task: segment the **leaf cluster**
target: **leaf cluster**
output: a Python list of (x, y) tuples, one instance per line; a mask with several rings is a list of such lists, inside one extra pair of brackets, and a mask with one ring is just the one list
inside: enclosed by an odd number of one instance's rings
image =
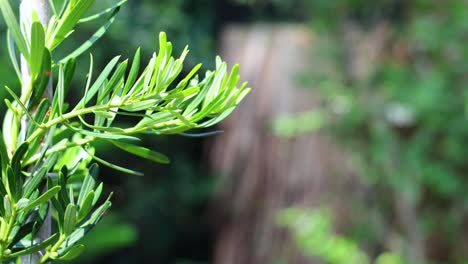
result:
[[(95, 0), (69, 0), (58, 6), (53, 0), (49, 1), (53, 14), (46, 26), (42, 24), (35, 13), (31, 14), (32, 19), (30, 25), (18, 21), (9, 0), (0, 0), (0, 10), (8, 28), (8, 48), (10, 57), (21, 84), (20, 94), (16, 94), (11, 88), (5, 87), (12, 99), (4, 99), (9, 111), (5, 115), (0, 142), (1, 171), (0, 192), (4, 204), (0, 208), (0, 261), (8, 260), (42, 251), (41, 264), (53, 259), (68, 260), (77, 256), (84, 250), (79, 241), (100, 219), (111, 204), (110, 196), (103, 202), (99, 202), (104, 186), (97, 183), (98, 163), (127, 173), (139, 175), (140, 173), (96, 157), (93, 145), (98, 141), (105, 141), (125, 152), (160, 163), (169, 163), (169, 157), (139, 144), (139, 135), (180, 134), (188, 130), (209, 127), (221, 121), (231, 113), (249, 91), (245, 83), (239, 86), (238, 64), (228, 71), (228, 66), (218, 56), (215, 70), (207, 71), (202, 78), (197, 76), (201, 63), (182, 76), (184, 60), (188, 53), (186, 47), (178, 58), (174, 58), (172, 43), (167, 41), (165, 32), (159, 34), (159, 50), (153, 54), (148, 63), (142, 66), (139, 49), (130, 63), (116, 55), (95, 77), (93, 58), (91, 54), (88, 76), (81, 100), (73, 107), (66, 100), (75, 71), (77, 57), (84, 53), (104, 34), (125, 1), (121, 1), (99, 13), (84, 17)], [(71, 35), (78, 24), (107, 17), (107, 21), (87, 40), (64, 58), (56, 58), (54, 52), (67, 37)], [(37, 236), (46, 218), (52, 215), (58, 229), (46, 239)], [(31, 78), (23, 78), (19, 65), (20, 55), (27, 63)], [(115, 121), (121, 116), (133, 116), (137, 121), (125, 126)], [(47, 90), (54, 91), (50, 96), (45, 96)]]

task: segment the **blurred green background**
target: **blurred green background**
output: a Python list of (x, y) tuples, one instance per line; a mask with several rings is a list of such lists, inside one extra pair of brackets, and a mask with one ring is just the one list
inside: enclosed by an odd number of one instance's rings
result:
[[(367, 226), (361, 218), (351, 219), (352, 228), (342, 237), (335, 238), (330, 224), (333, 220), (321, 211), (303, 211), (307, 223), (318, 223), (307, 238), (300, 237), (296, 240), (302, 250), (329, 263), (352, 263), (334, 256), (334, 247), (319, 250), (323, 237), (332, 237), (336, 247), (366, 259), (381, 259), (375, 263), (404, 264), (407, 252), (387, 252), (388, 237), (379, 232), (387, 228), (409, 232), (403, 224), (393, 221), (400, 197), (418, 211), (417, 224), (425, 238), (427, 263), (468, 263), (468, 154), (468, 89), (468, 3), (463, 0), (383, 0), (377, 1), (355, 0), (222, 0), (129, 0), (108, 32), (91, 50), (95, 58), (96, 68), (100, 68), (117, 53), (130, 58), (137, 47), (142, 47), (142, 57), (148, 58), (157, 47), (157, 32), (165, 30), (179, 53), (187, 43), (191, 47), (187, 67), (203, 61), (205, 68), (213, 67), (218, 48), (217, 43), (220, 30), (228, 23), (295, 22), (307, 24), (315, 32), (321, 47), (314, 56), (333, 64), (334, 73), (310, 71), (297, 81), (315, 87), (326, 99), (319, 117), (314, 114), (313, 122), (320, 120), (320, 128), (334, 136), (339, 144), (351, 151), (363, 182), (372, 189), (369, 193), (370, 207), (365, 202), (354, 205), (366, 215), (378, 211), (382, 218)], [(211, 202), (219, 184), (215, 173), (210, 171), (202, 139), (179, 137), (144, 138), (144, 143), (171, 157), (171, 165), (158, 165), (129, 156), (117, 155), (103, 145), (100, 156), (117, 164), (121, 163), (145, 173), (145, 177), (134, 177), (103, 168), (100, 174), (108, 192), (114, 192), (112, 209), (97, 228), (86, 238), (87, 250), (78, 263), (156, 263), (193, 264), (212, 263), (216, 232)], [(386, 54), (368, 74), (357, 77), (350, 73), (348, 46), (341, 36), (350, 22), (367, 31), (382, 23), (392, 32)], [(63, 48), (64, 52), (93, 34), (97, 24), (89, 23), (80, 27)], [(17, 88), (12, 67), (2, 66), (0, 70), (0, 84)], [(295, 212), (279, 222), (293, 230), (301, 212)], [(287, 121), (278, 123), (280, 131), (305, 132), (299, 129), (285, 127), (298, 123)], [(6, 45), (0, 45), (0, 65), (9, 65)], [(80, 75), (85, 77), (88, 58), (84, 56), (78, 62)], [(69, 98), (78, 97), (84, 81), (77, 79), (72, 82), (76, 93)], [(100, 10), (115, 1), (99, 0), (92, 9)], [(0, 23), (0, 39), (5, 39), (5, 25)], [(5, 92), (0, 89), (0, 96), (5, 97)], [(315, 122), (311, 127), (319, 130)], [(370, 250), (359, 249), (361, 245)]]

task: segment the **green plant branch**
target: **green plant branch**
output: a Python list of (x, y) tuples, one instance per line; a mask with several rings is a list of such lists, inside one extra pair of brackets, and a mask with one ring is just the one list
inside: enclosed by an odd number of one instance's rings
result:
[[(1, 248), (0, 257), (0, 261), (3, 261), (5, 257), (8, 258), (8, 254), (6, 257), (5, 254), (10, 252), (5, 252), (11, 243), (10, 236), (12, 230), (15, 225), (17, 214), (18, 213), (16, 204), (12, 203), (10, 207), (12, 211), (10, 216), (9, 214), (8, 216), (8, 220), (1, 223), (6, 224), (6, 227), (2, 228), (1, 238), (0, 243), (0, 250)], [(10, 203), (12, 202), (10, 198)]]
[[(96, 224), (111, 205), (109, 198), (101, 205), (97, 205), (104, 186), (96, 182), (98, 167), (94, 160), (112, 168), (134, 174), (139, 173), (101, 159), (94, 155), (94, 149), (90, 144), (98, 140), (104, 140), (129, 153), (158, 163), (170, 163), (169, 158), (158, 152), (122, 139), (139, 139), (134, 136), (141, 133), (164, 134), (177, 134), (193, 128), (203, 128), (213, 125), (228, 116), (250, 90), (243, 84), (238, 88), (239, 75), (237, 65), (228, 73), (226, 63), (217, 57), (215, 70), (207, 72), (199, 83), (197, 74), (202, 64), (198, 64), (178, 83), (174, 83), (183, 70), (183, 63), (189, 48), (184, 49), (178, 59), (172, 56), (173, 47), (162, 31), (159, 36), (159, 52), (154, 52), (149, 62), (140, 72), (140, 51), (137, 50), (130, 67), (127, 60), (119, 62), (120, 56), (114, 57), (94, 81), (92, 55), (83, 98), (70, 110), (65, 99), (74, 75), (77, 57), (85, 52), (106, 32), (125, 0), (119, 2), (97, 14), (87, 17), (83, 17), (95, 0), (79, 0), (65, 1), (60, 13), (52, 0), (21, 0), (21, 22), (17, 19), (8, 0), (0, 0), (0, 9), (9, 31), (8, 48), (10, 57), (21, 83), (21, 94), (17, 95), (10, 89), (6, 88), (14, 100), (5, 99), (8, 109), (3, 126), (3, 137), (0, 141), (0, 166), (2, 173), (0, 183), (0, 197), (5, 205), (0, 205), (0, 261), (15, 259), (24, 263), (45, 263), (51, 260), (69, 260), (79, 255), (84, 247), (76, 243)], [(52, 62), (53, 52), (75, 29), (77, 24), (103, 17), (109, 14), (108, 18), (89, 39), (58, 62)], [(117, 116), (132, 116), (137, 118), (136, 124), (118, 126), (112, 125)], [(53, 210), (59, 231), (52, 235), (48, 223), (51, 219), (49, 210)], [(53, 96), (51, 69), (59, 70)], [(31, 238), (31, 245), (24, 245), (15, 242)], [(22, 57), (20, 73), (15, 47)], [(54, 14), (50, 19), (44, 7), (50, 6)], [(94, 116), (94, 122), (85, 121), (86, 116)], [(43, 223), (38, 229), (30, 223)], [(47, 88), (49, 97), (42, 98)], [(58, 128), (61, 132), (53, 133)]]

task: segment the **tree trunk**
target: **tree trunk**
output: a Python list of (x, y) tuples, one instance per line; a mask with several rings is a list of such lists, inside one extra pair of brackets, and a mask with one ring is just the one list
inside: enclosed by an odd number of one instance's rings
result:
[[(349, 22), (345, 27), (341, 36), (336, 38), (342, 41), (347, 60), (338, 62), (311, 56), (315, 48), (314, 34), (305, 27), (294, 25), (229, 26), (221, 36), (221, 54), (230, 64), (239, 62), (241, 66), (240, 75), (249, 81), (253, 91), (234, 114), (221, 124), (221, 129), (226, 132), (215, 138), (210, 153), (213, 167), (224, 174), (223, 187), (216, 202), (216, 212), (221, 215), (218, 238), (215, 251), (215, 264), (256, 263), (290, 263), (295, 264), (322, 263), (318, 260), (307, 258), (294, 246), (294, 242), (275, 223), (277, 212), (283, 208), (293, 206), (306, 207), (329, 206), (335, 213), (335, 226), (339, 231), (348, 228), (353, 219), (368, 224), (370, 229), (386, 235), (381, 240), (365, 246), (368, 252), (379, 253), (383, 248), (401, 252), (408, 250), (409, 258), (415, 263), (424, 263), (426, 254), (424, 237), (418, 220), (419, 214), (416, 201), (395, 191), (396, 216), (400, 221), (407, 237), (405, 248), (392, 244), (399, 236), (393, 227), (395, 223), (390, 219), (382, 220), (382, 215), (374, 209), (372, 195), (378, 195), (356, 177), (352, 166), (348, 165), (346, 156), (320, 131), (302, 133), (292, 137), (278, 137), (273, 133), (272, 124), (278, 117), (299, 112), (321, 109), (321, 95), (309, 87), (300, 87), (300, 77), (307, 77), (308, 72), (327, 73), (352, 82), (357, 89), (370, 89), (372, 77), (385, 55), (385, 49), (391, 36), (391, 29), (384, 23), (378, 24), (371, 30), (365, 30)], [(367, 208), (365, 212), (373, 216), (352, 211), (357, 202)], [(396, 154), (393, 170), (399, 167)], [(312, 120), (301, 120), (305, 124)]]
[(319, 109), (321, 98), (312, 90), (300, 85), (301, 74), (308, 73), (312, 61), (310, 49), (314, 46), (314, 36), (307, 27), (295, 25), (257, 25), (248, 27), (230, 26), (223, 32), (221, 42), (221, 55), (230, 63), (240, 62), (241, 68), (241, 75), (249, 81), (249, 86), (253, 87), (252, 92), (234, 114), (220, 126), (226, 132), (216, 137), (211, 150), (211, 159), (215, 169), (224, 173), (224, 187), (217, 200), (217, 209), (222, 215), (215, 255), (215, 263), (224, 264), (251, 263), (321, 263), (305, 257), (295, 246), (288, 234), (276, 224), (277, 214), (283, 208), (293, 206), (307, 207), (330, 206), (340, 203), (345, 214), (347, 197), (332, 194), (340, 193), (344, 186), (356, 186), (349, 179), (343, 178), (338, 182), (334, 176), (337, 170), (345, 166), (339, 161), (341, 153), (337, 152), (326, 136), (316, 131), (310, 131), (290, 137), (281, 137), (274, 134), (271, 123), (279, 117)]
[[(50, 16), (50, 8), (48, 0), (22, 0), (20, 6), (20, 24), (26, 26), (23, 28), (29, 29), (31, 28), (33, 11), (34, 13), (35, 11), (39, 19), (42, 24), (47, 26)], [(39, 241), (47, 239), (51, 234), (51, 216), (50, 209), (45, 219), (43, 224), (39, 230), (35, 239)], [(28, 85), (30, 81), (30, 76), (29, 65), (23, 56), (21, 59), (21, 73), (23, 85)], [(21, 258), (21, 263), (28, 264), (38, 263), (41, 257), (41, 253), (36, 253)], [(46, 90), (46, 95), (51, 99), (52, 95), (52, 75)], [(21, 136), (26, 135), (27, 127), (27, 121), (25, 117), (22, 121), (21, 132)], [(22, 33), (29, 38), (30, 31)]]

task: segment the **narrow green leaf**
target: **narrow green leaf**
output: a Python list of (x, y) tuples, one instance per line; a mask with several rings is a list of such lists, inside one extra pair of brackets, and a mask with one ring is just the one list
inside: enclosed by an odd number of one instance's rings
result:
[(201, 133), (180, 133), (180, 135), (188, 137), (195, 137), (193, 138), (206, 137), (213, 136), (221, 134), (225, 131), (222, 130), (218, 130), (214, 131)]
[(202, 63), (198, 64), (185, 76), (183, 80), (181, 80), (174, 90), (175, 91), (179, 91), (185, 89), (192, 78), (201, 67), (203, 65), (201, 64)]
[(140, 172), (125, 168), (109, 162), (98, 157), (94, 155), (90, 154), (93, 158), (93, 159), (102, 164), (106, 166), (115, 170), (123, 172), (129, 174), (138, 176), (142, 176), (144, 175)]
[[(93, 84), (89, 89), (89, 90), (85, 95), (80, 101), (75, 109), (75, 110), (83, 107), (91, 100), (101, 87), (117, 63), (120, 57), (121, 56), (117, 56), (112, 59), (107, 65)], [(92, 76), (88, 76), (89, 79)]]
[(170, 91), (170, 93), (167, 97), (163, 98), (167, 101), (168, 100), (177, 99), (181, 99), (181, 102), (185, 101), (196, 95), (200, 90), (200, 88), (198, 87), (189, 87), (189, 88), (176, 92)]
[(57, 96), (54, 96), (54, 100), (56, 98), (58, 110), (58, 114), (61, 115), (62, 115), (63, 111), (63, 106), (65, 98), (65, 86), (64, 79), (64, 70), (62, 65), (60, 65), (58, 73), (58, 80), (56, 90), (57, 90), (56, 94)]
[(11, 166), (15, 175), (20, 175), (22, 166), (21, 163), (21, 161), (28, 150), (29, 146), (29, 143), (27, 142), (23, 142), (17, 149), (13, 155), (11, 163)]
[(18, 251), (13, 253), (8, 256), (11, 258), (13, 258), (25, 255), (28, 255), (42, 250), (56, 242), (58, 238), (59, 234), (57, 233), (53, 234), (53, 235), (42, 242), (38, 244), (33, 245), (28, 247), (23, 250)]
[(170, 113), (176, 117), (185, 125), (190, 128), (192, 127), (196, 127), (197, 125), (196, 123), (192, 122), (189, 120), (184, 116), (179, 113), (178, 113), (175, 111), (170, 111)]
[(128, 60), (126, 60), (119, 64), (113, 75), (103, 90), (99, 95), (97, 99), (97, 104), (101, 103), (107, 95), (108, 96), (112, 91), (119, 87), (118, 86), (117, 84), (121, 81), (123, 76), (124, 76), (126, 69), (127, 68)]
[[(246, 88), (241, 91), (241, 92), (237, 97), (236, 102), (235, 102), (237, 106), (245, 97), (246, 97), (249, 92), (250, 94), (251, 89), (250, 88)], [(245, 83), (241, 86), (245, 86), (247, 84)]]
[[(13, 134), (12, 128), (15, 117), (15, 112), (11, 111), (12, 110), (7, 110), (4, 116), (4, 118), (2, 126), (2, 132), (3, 136), (2, 139), (2, 143), (5, 147), (6, 149), (5, 153), (8, 153), (4, 156), (2, 156), (2, 163), (7, 164), (3, 161), (8, 161), (11, 156), (12, 152), (16, 146), (16, 142), (14, 142), (12, 132)], [(3, 170), (7, 167), (3, 166)]]
[(25, 207), (20, 211), (26, 212), (38, 206), (43, 203), (47, 202), (49, 200), (58, 193), (61, 189), (61, 187), (59, 186), (54, 186), (48, 190), (36, 199), (32, 201)]
[(133, 85), (134, 85), (135, 81), (137, 78), (140, 65), (140, 48), (138, 48), (134, 56), (134, 57), (130, 71), (122, 93), (122, 96), (125, 96)]
[(77, 205), (82, 206), (84, 200), (89, 192), (90, 192), (94, 189), (96, 182), (96, 178), (98, 173), (99, 167), (96, 163), (92, 163), (94, 164), (91, 164), (85, 177), (82, 184), (78, 198)]
[(11, 245), (16, 245), (16, 243), (17, 243), (27, 235), (31, 233), (33, 231), (34, 225), (38, 222), (32, 221), (34, 222), (29, 222), (21, 226), (14, 236), (11, 242)]
[(206, 96), (206, 95), (209, 90), (209, 86), (212, 82), (214, 74), (209, 72), (206, 75), (205, 79), (200, 83), (199, 88), (200, 86), (200, 91), (196, 97), (192, 99), (190, 103), (186, 108), (183, 114), (185, 115), (198, 107)]
[(88, 214), (92, 208), (95, 195), (94, 191), (90, 191), (86, 196), (81, 205), (80, 206), (78, 214), (78, 218), (77, 222), (81, 222)]
[(18, 20), (15, 15), (8, 0), (0, 0), (0, 10), (4, 18), (4, 20), (9, 30), (11, 31), (13, 39), (14, 39), (17, 46), (18, 46), (19, 50), (25, 57), (27, 59), (29, 58), (28, 47), (27, 49), (27, 44), (24, 38), (19, 25)]
[(71, 82), (75, 72), (76, 66), (76, 60), (75, 58), (71, 58), (67, 60), (66, 61), (64, 67), (64, 80), (65, 94), (68, 94), (68, 91), (70, 87)]
[[(88, 94), (91, 84), (93, 75), (93, 71), (94, 63), (93, 56), (90, 52), (90, 63), (89, 70), (87, 76), (87, 80), (84, 93), (84, 97), (82, 98), (86, 98)], [(75, 108), (76, 109), (78, 109), (80, 105), (80, 103), (79, 102)], [(82, 106), (83, 107), (85, 106), (85, 102)]]
[(148, 117), (145, 117), (133, 127), (136, 129), (148, 129), (153, 126), (157, 124), (166, 122), (174, 119), (174, 117), (172, 113), (168, 112), (159, 112), (152, 114)]
[(144, 100), (140, 101), (120, 107), (123, 110), (131, 112), (135, 112), (149, 109), (150, 108), (155, 107), (157, 102), (161, 100), (153, 99), (146, 99), (148, 100)]
[(40, 71), (42, 65), (43, 55), (45, 48), (45, 34), (43, 26), (40, 22), (33, 22), (31, 26), (30, 55), (29, 62), (31, 77), (34, 81), (36, 79)]
[(57, 17), (63, 17), (66, 10), (69, 4), (70, 0), (64, 0), (62, 4), (62, 6), (59, 13), (58, 13)]
[(77, 22), (80, 23), (85, 23), (99, 18), (103, 16), (117, 8), (121, 6), (128, 1), (126, 0), (122, 0), (114, 5), (96, 14), (83, 18), (82, 18)]
[[(102, 133), (100, 134), (107, 133), (119, 135), (123, 135), (126, 134), (126, 130), (122, 128), (118, 127), (114, 127), (110, 126), (110, 127), (98, 125), (92, 125), (88, 123), (80, 116), (78, 116), (79, 119), (83, 125), (89, 128), (94, 130), (94, 133)], [(96, 122), (96, 118), (103, 118), (104, 116), (103, 111), (97, 111), (96, 114), (95, 118), (95, 123), (100, 120), (98, 120)], [(133, 137), (132, 137), (131, 139), (137, 139)]]
[(63, 222), (65, 206), (66, 205), (62, 205), (62, 204), (57, 198), (53, 197), (50, 200), (53, 207), (56, 210), (57, 214), (57, 222), (59, 230), (63, 230)]
[(22, 82), (21, 71), (19, 65), (18, 59), (16, 53), (14, 40), (10, 31), (11, 30), (7, 30), (7, 45), (9, 56), (16, 74), (17, 74), (18, 79), (21, 83)]
[(46, 174), (49, 168), (45, 167), (41, 167), (40, 169), (33, 172), (32, 176), (28, 178), (28, 180), (24, 183), (23, 192), (23, 196), (27, 198), (30, 198), (30, 196), (37, 188), (42, 181)]
[(58, 62), (62, 63), (72, 58), (76, 58), (78, 57), (85, 52), (97, 41), (105, 34), (107, 30), (112, 24), (115, 20), (115, 18), (120, 8), (121, 7), (117, 7), (112, 13), (105, 24), (98, 29), (90, 38), (75, 50), (68, 55), (64, 58)]
[(3, 181), (0, 180), (0, 195), (1, 195), (0, 197), (2, 197), (8, 194), (7, 193), (4, 183), (3, 182)]
[(5, 195), (3, 198), (3, 206), (5, 209), (6, 214), (8, 215), (12, 215), (12, 210), (10, 198), (8, 195)]
[(35, 82), (34, 83), (34, 90), (33, 88), (30, 104), (32, 106), (36, 106), (37, 102), (38, 102), (44, 97), (44, 93), (48, 85), (51, 78), (51, 55), (49, 50), (45, 49), (44, 50), (41, 67), (37, 78)]
[(68, 170), (68, 167), (65, 165), (63, 165), (60, 169), (58, 176), (58, 180), (57, 182), (60, 187), (61, 187), (61, 191), (58, 194), (58, 198), (60, 202), (64, 205), (67, 205), (72, 202), (71, 201), (67, 193)]
[(90, 218), (80, 227), (75, 230), (64, 242), (64, 244), (68, 245), (72, 245), (76, 243), (78, 241), (97, 224), (102, 217), (106, 211), (111, 205), (111, 203), (108, 199), (104, 204), (94, 211)]
[[(38, 230), (44, 222), (45, 220), (49, 215), (49, 204), (51, 203), (44, 203), (40, 205), (39, 206), (37, 210), (37, 221), (39, 222), (37, 228), (36, 230), (35, 228), (35, 232), (40, 230)], [(37, 190), (37, 194), (38, 195), (34, 194), (30, 197), (38, 197), (39, 193), (39, 190)]]
[(155, 74), (157, 79), (160, 76), (159, 71), (162, 71), (164, 68), (165, 62), (167, 59), (167, 54), (166, 49), (168, 45), (166, 33), (164, 32), (160, 32), (159, 37), (159, 49), (155, 66), (155, 68), (158, 72)]
[[(142, 77), (144, 77), (143, 82), (143, 87), (142, 85), (143, 90), (143, 94), (144, 93), (152, 92), (151, 91), (153, 80), (151, 79), (155, 78), (155, 76), (154, 72), (157, 70), (156, 65), (157, 58), (156, 58), (154, 53), (153, 52), (153, 56), (150, 61), (143, 74), (142, 73)], [(133, 93), (136, 94), (138, 93)]]
[(72, 260), (76, 258), (84, 251), (85, 247), (83, 244), (77, 244), (70, 247), (67, 252), (57, 258), (57, 259), (62, 260)]
[(239, 64), (235, 64), (232, 68), (227, 82), (226, 85), (228, 88), (228, 93), (235, 88), (240, 79), (239, 72)]
[(63, 124), (65, 125), (70, 129), (78, 133), (82, 134), (86, 136), (90, 136), (98, 138), (107, 139), (121, 140), (124, 139), (130, 140), (139, 141), (140, 139), (136, 137), (125, 135), (115, 134), (109, 133), (95, 132), (83, 129), (70, 126), (71, 125)]
[(93, 207), (98, 201), (102, 193), (103, 187), (103, 183), (101, 182), (95, 190), (94, 193), (94, 198), (92, 203)]
[(68, 204), (65, 211), (63, 227), (63, 234), (67, 236), (68, 236), (74, 231), (76, 223), (76, 205), (74, 204)]
[[(4, 86), (5, 90), (10, 94), (18, 105), (22, 108), (23, 112), (24, 113), (25, 113), (32, 122), (35, 122), (34, 118), (32, 116), (29, 112), (25, 105), (21, 102), (20, 98), (7, 86)], [(5, 101), (12, 112), (17, 110), (16, 109), (7, 103), (9, 102), (6, 98)], [(41, 125), (36, 123), (34, 123), (39, 126)]]
[(165, 125), (167, 126), (163, 126), (157, 127), (152, 129), (154, 133), (159, 134), (165, 134), (169, 135), (174, 134), (179, 134), (186, 131), (190, 129), (190, 128), (184, 125)]
[(38, 124), (42, 124), (44, 122), (50, 106), (50, 102), (47, 98), (43, 98), (42, 100), (37, 107), (33, 116), (33, 119), (36, 121), (29, 124), (28, 129), (26, 134), (26, 138), (28, 138), (38, 127), (37, 123)]
[[(221, 85), (226, 75), (226, 71), (227, 65), (223, 61), (217, 68), (212, 82), (203, 101), (203, 107), (205, 107), (210, 103), (213, 101), (213, 100), (218, 94), (221, 88)], [(217, 59), (219, 60), (219, 56)]]
[(50, 5), (52, 11), (54, 15), (54, 16), (58, 16), (59, 15), (55, 5), (54, 0), (48, 0), (49, 4), (49, 7)]
[(235, 108), (235, 106), (232, 106), (214, 118), (211, 119), (199, 125), (199, 127), (209, 127), (214, 125), (222, 121), (223, 120), (233, 112)]
[(102, 217), (106, 212), (109, 207), (110, 209), (111, 204), (110, 199), (112, 197), (112, 193), (111, 193), (105, 202), (93, 212), (91, 216), (86, 222), (88, 224), (90, 224), (95, 225)]
[(75, 204), (74, 196), (73, 185), (69, 185), (68, 189), (69, 191), (69, 199), (70, 203)]
[(141, 91), (145, 89), (144, 88), (145, 77), (148, 72), (146, 68), (141, 75), (136, 81), (131, 88), (127, 93), (122, 93), (123, 100), (126, 100), (130, 98), (138, 96), (138, 94), (142, 94), (143, 92)]
[(147, 148), (130, 144), (125, 143), (123, 142), (111, 141), (114, 145), (125, 151), (143, 158), (156, 162), (166, 164), (170, 163), (170, 162), (169, 158), (165, 155), (161, 153), (154, 151), (151, 150)]
[(12, 198), (15, 202), (16, 201), (18, 200), (20, 195), (21, 187), (18, 187), (19, 184), (20, 186), (20, 175), (14, 173), (13, 169), (8, 165), (7, 166), (7, 190), (11, 196), (11, 200)]
[(30, 200), (26, 198), (22, 198), (20, 199), (16, 202), (16, 205), (19, 210), (20, 209), (24, 208), (30, 201)]
[(54, 31), (51, 36), (48, 36), (47, 46), (51, 51), (58, 46), (72, 31), (76, 24), (83, 15), (90, 7), (94, 2), (94, 0), (81, 0), (76, 2), (76, 4), (68, 3), (63, 13), (60, 18)]
[(0, 131), (0, 153), (1, 165), (2, 171), (6, 170), (6, 167), (9, 162), (9, 156), (7, 150), (6, 143), (5, 145), (4, 137), (2, 133), (2, 131)]
[[(34, 171), (36, 171), (40, 169), (42, 167), (46, 167), (47, 169), (47, 171), (49, 171), (54, 167), (58, 160), (60, 153), (58, 152), (51, 152), (45, 159), (43, 154), (41, 154), (40, 163), (38, 164), (34, 167)], [(45, 151), (48, 148), (44, 148)]]

